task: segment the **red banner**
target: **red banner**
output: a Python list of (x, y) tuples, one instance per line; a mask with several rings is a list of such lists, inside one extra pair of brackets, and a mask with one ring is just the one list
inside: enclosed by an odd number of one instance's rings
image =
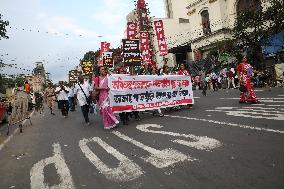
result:
[(154, 21), (154, 24), (157, 38), (159, 50), (161, 56), (167, 55), (168, 53), (167, 43), (166, 43), (164, 31), (163, 22), (162, 20), (157, 20), (159, 21)]
[(143, 62), (147, 64), (151, 64), (151, 53), (149, 43), (149, 33), (147, 32), (140, 32), (140, 49), (142, 53)]
[(127, 39), (134, 40), (136, 38), (137, 32), (137, 23), (132, 22), (128, 22), (127, 25)]
[(103, 51), (104, 52), (108, 52), (110, 49), (110, 43), (105, 42), (101, 42), (100, 56), (99, 60), (98, 65), (103, 65), (102, 58)]

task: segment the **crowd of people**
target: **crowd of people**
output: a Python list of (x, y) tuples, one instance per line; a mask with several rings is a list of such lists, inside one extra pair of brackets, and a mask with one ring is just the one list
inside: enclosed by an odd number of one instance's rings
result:
[[(81, 74), (78, 78), (78, 82), (67, 85), (61, 80), (56, 88), (50, 82), (43, 95), (36, 95), (36, 104), (42, 104), (45, 99), (51, 115), (55, 115), (55, 109), (56, 101), (64, 119), (68, 117), (68, 113), (76, 110), (76, 104), (79, 104), (85, 123), (90, 126), (89, 112), (96, 112), (92, 109), (97, 106), (97, 111), (101, 116), (103, 124), (105, 129), (110, 129), (116, 127), (119, 123), (118, 119), (114, 114), (110, 105), (108, 79), (107, 75), (111, 74), (107, 68), (103, 66), (99, 66), (97, 75), (92, 78), (85, 78)], [(253, 85), (251, 84), (253, 77), (253, 69), (245, 56), (241, 63), (235, 68), (222, 68), (220, 72), (215, 73), (214, 71), (206, 72), (202, 70), (196, 75), (191, 77), (193, 86), (194, 88), (202, 90), (202, 92), (206, 97), (208, 88), (216, 91), (222, 88), (231, 89), (239, 88), (241, 90), (239, 103), (259, 103), (253, 89)], [(120, 67), (113, 72), (116, 74), (144, 75), (191, 75), (191, 71), (187, 69), (185, 64), (180, 64), (178, 69), (174, 70), (165, 65), (160, 69), (154, 66), (145, 65), (142, 69), (136, 69), (133, 67)], [(119, 120), (126, 126), (133, 117), (137, 121), (141, 120), (140, 112), (136, 111), (128, 112), (119, 113)], [(152, 110), (153, 115), (163, 117), (164, 115), (161, 109)], [(176, 106), (178, 107), (166, 108), (166, 110), (180, 110), (183, 106)], [(36, 105), (36, 110), (42, 110), (40, 105)], [(191, 108), (192, 105), (184, 106), (185, 107)]]

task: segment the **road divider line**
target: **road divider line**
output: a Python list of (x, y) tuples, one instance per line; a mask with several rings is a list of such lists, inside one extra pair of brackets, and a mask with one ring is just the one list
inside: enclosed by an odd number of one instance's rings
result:
[(260, 131), (272, 132), (275, 133), (284, 134), (284, 131), (271, 129), (267, 128), (263, 128), (246, 125), (233, 123), (224, 122), (213, 120), (204, 119), (198, 118), (189, 117), (175, 116), (169, 115), (165, 115), (165, 117), (177, 118), (182, 119), (191, 120), (207, 122), (212, 123), (219, 125), (223, 125), (229, 127), (236, 127), (248, 129)]

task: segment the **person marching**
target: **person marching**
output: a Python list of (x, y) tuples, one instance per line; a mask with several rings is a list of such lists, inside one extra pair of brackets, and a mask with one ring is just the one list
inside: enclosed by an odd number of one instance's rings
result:
[(119, 122), (112, 111), (111, 107), (110, 106), (110, 101), (108, 95), (109, 88), (108, 85), (107, 71), (105, 67), (104, 66), (101, 66), (97, 69), (99, 69), (99, 76), (95, 78), (95, 90), (98, 91), (99, 91), (99, 97), (98, 101), (99, 111), (101, 115), (105, 130), (106, 129), (111, 129), (115, 127)]
[(239, 103), (248, 103), (255, 104), (259, 103), (255, 94), (253, 86), (251, 84), (251, 80), (253, 72), (253, 69), (251, 65), (249, 64), (246, 56), (244, 56), (242, 61), (237, 67), (237, 72), (240, 83), (240, 90), (241, 90)]
[(59, 86), (56, 88), (55, 93), (57, 94), (58, 106), (61, 111), (63, 117), (66, 118), (68, 115), (69, 106), (68, 101), (68, 97), (69, 89), (65, 86), (63, 85), (63, 81), (59, 81)]
[(90, 125), (89, 116), (90, 100), (91, 99), (89, 99), (93, 91), (91, 86), (88, 82), (84, 82), (84, 78), (81, 74), (78, 78), (78, 83), (75, 85), (74, 90), (74, 95), (77, 99), (84, 117), (85, 121), (87, 125)]
[(51, 115), (55, 115), (54, 112), (55, 102), (56, 98), (55, 89), (53, 87), (51, 82), (49, 82), (44, 94), (45, 94), (46, 101), (47, 105), (50, 110)]

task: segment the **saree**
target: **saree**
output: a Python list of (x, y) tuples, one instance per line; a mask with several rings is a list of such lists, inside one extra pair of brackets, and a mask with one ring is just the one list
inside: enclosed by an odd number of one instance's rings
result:
[[(104, 129), (110, 129), (115, 127), (119, 122), (113, 112), (110, 106), (110, 102), (108, 94), (108, 90), (100, 90), (98, 103), (100, 115), (101, 115), (104, 127)], [(102, 88), (108, 88), (108, 80), (107, 76), (103, 77), (100, 77), (99, 80), (99, 87)]]

